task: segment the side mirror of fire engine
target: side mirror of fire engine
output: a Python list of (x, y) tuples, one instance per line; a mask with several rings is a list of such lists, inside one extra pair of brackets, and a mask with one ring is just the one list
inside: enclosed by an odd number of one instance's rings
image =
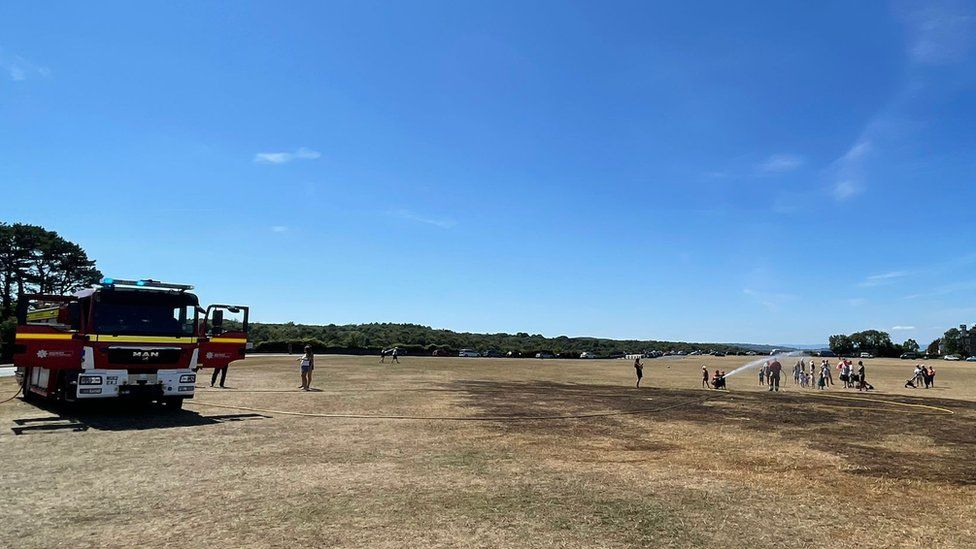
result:
[(80, 304), (77, 302), (72, 302), (68, 304), (66, 311), (64, 311), (66, 318), (58, 320), (63, 323), (69, 325), (72, 329), (76, 330), (80, 329), (81, 319), (81, 315)]
[(22, 294), (18, 299), (16, 306), (16, 316), (18, 325), (23, 325), (27, 324), (27, 315), (29, 308), (28, 298), (27, 300)]
[(214, 334), (218, 334), (222, 332), (223, 316), (223, 310), (219, 309), (215, 309), (213, 312), (213, 316), (211, 322), (211, 329)]

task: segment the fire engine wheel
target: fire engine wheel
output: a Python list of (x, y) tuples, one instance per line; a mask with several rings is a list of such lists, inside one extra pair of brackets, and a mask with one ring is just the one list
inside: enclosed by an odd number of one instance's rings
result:
[(183, 405), (184, 398), (180, 397), (170, 397), (161, 400), (160, 403), (165, 409), (172, 411), (177, 411), (182, 409)]

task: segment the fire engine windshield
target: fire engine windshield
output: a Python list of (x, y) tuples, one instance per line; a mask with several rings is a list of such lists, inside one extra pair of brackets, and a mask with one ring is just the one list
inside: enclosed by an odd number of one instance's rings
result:
[(141, 291), (110, 290), (99, 293), (94, 308), (94, 329), (96, 333), (118, 335), (192, 336), (196, 333), (197, 313), (197, 299), (193, 294)]

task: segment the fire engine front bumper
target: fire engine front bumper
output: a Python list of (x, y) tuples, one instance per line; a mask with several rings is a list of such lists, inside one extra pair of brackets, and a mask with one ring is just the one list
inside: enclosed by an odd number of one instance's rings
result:
[(97, 370), (93, 369), (84, 371), (78, 375), (76, 382), (76, 399), (114, 398), (127, 398), (151, 400), (167, 397), (193, 398), (195, 387), (196, 375), (191, 369), (178, 369), (160, 370), (152, 374), (130, 373), (126, 370)]

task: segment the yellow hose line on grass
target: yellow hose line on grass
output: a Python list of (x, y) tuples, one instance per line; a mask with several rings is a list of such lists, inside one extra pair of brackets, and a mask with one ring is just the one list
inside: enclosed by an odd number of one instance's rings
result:
[(4, 404), (13, 400), (18, 397), (21, 393), (23, 389), (22, 385), (16, 393), (12, 396), (6, 399), (7, 400), (0, 401), (0, 404)]
[[(808, 393), (809, 395), (844, 400), (856, 400), (869, 402), (877, 404), (879, 403), (884, 404), (914, 408), (920, 408), (934, 410), (945, 415), (951, 415), (955, 413), (952, 409), (931, 405), (874, 399), (864, 397), (850, 396), (843, 396), (830, 394), (816, 393)], [(909, 413), (915, 413), (911, 411), (897, 410), (887, 410), (888, 412)], [(868, 407), (857, 407), (857, 409), (878, 410), (878, 408)]]

